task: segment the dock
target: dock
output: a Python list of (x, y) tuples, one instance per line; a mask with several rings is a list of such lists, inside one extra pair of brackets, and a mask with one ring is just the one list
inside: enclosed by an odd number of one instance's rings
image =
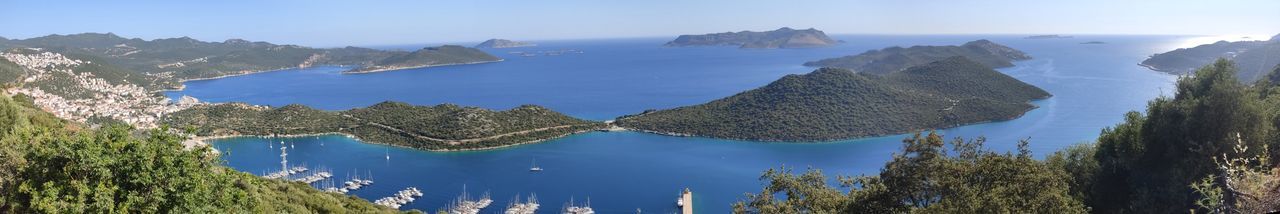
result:
[(690, 189), (686, 188), (685, 189), (678, 199), (677, 204), (681, 209), (681, 213), (686, 214), (690, 214), (694, 213), (693, 208), (693, 194)]
[(409, 187), (404, 190), (402, 190), (389, 197), (385, 197), (374, 201), (374, 203), (380, 205), (395, 209), (398, 209), (402, 206), (409, 203), (414, 201), (418, 197), (423, 196), (423, 193), (415, 187)]

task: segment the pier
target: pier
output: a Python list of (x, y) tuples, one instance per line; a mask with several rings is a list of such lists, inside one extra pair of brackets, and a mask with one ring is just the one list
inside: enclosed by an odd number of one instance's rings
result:
[(531, 195), (527, 200), (522, 203), (518, 195), (514, 199), (512, 203), (509, 204), (507, 208), (504, 212), (504, 214), (534, 214), (539, 207), (536, 195)]
[(682, 214), (693, 214), (693, 194), (689, 188), (685, 188), (681, 195), (677, 200), (677, 204), (681, 209)]
[(447, 209), (449, 214), (477, 214), (483, 209), (489, 206), (493, 202), (490, 198), (488, 193), (484, 194), (480, 199), (476, 200), (471, 200), (465, 190), (465, 185), (462, 195), (451, 204), (449, 206)]
[(374, 201), (374, 203), (380, 205), (396, 209), (404, 205), (414, 201), (418, 197), (423, 196), (423, 193), (415, 187), (409, 187), (404, 190), (402, 190), (389, 197), (385, 197)]

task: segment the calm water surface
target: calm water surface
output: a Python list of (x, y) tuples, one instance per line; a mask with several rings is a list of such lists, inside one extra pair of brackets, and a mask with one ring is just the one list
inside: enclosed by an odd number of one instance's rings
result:
[[(343, 75), (337, 66), (282, 71), (188, 83), (185, 91), (170, 92), (168, 96), (190, 95), (209, 102), (242, 102), (275, 106), (298, 103), (329, 110), (344, 110), (392, 99), (422, 105), (449, 103), (503, 110), (523, 104), (542, 105), (579, 118), (603, 120), (647, 110), (698, 104), (761, 86), (788, 74), (802, 74), (814, 69), (799, 65), (807, 61), (852, 54), (890, 46), (931, 45), (956, 45), (976, 39), (989, 39), (1024, 51), (1036, 58), (999, 71), (1049, 91), (1055, 97), (1034, 102), (1041, 107), (1015, 120), (973, 125), (941, 130), (947, 137), (987, 137), (990, 148), (1011, 150), (1019, 139), (1031, 138), (1033, 151), (1042, 156), (1069, 145), (1095, 139), (1102, 128), (1119, 123), (1124, 112), (1143, 109), (1147, 101), (1170, 91), (1175, 77), (1154, 72), (1135, 65), (1147, 56), (1185, 46), (1188, 36), (1077, 36), (1072, 39), (1029, 40), (1016, 36), (873, 36), (851, 35), (836, 37), (847, 42), (831, 48), (766, 50), (746, 50), (728, 47), (661, 48), (667, 38), (565, 41), (542, 41), (538, 47), (485, 50), (508, 60), (498, 63), (416, 69), (360, 75)], [(269, 149), (266, 142), (292, 142), (289, 162), (332, 169), (341, 179), (349, 174), (372, 175), (375, 185), (351, 193), (371, 201), (412, 185), (424, 190), (427, 196), (402, 208), (435, 211), (462, 192), (464, 184), (472, 196), (488, 192), (497, 202), (483, 213), (499, 213), (513, 196), (536, 194), (542, 203), (542, 211), (551, 212), (570, 200), (587, 201), (600, 213), (675, 212), (674, 201), (679, 190), (688, 187), (694, 190), (697, 210), (706, 213), (724, 213), (747, 192), (759, 192), (761, 184), (756, 178), (767, 168), (783, 166), (820, 168), (832, 175), (854, 175), (877, 172), (899, 147), (903, 135), (822, 143), (788, 144), (673, 137), (630, 132), (592, 132), (534, 144), (487, 151), (440, 153), (365, 144), (339, 135), (278, 139), (244, 137), (214, 141), (229, 166), (246, 172), (260, 173), (279, 169), (279, 149)], [(509, 51), (531, 51), (577, 49), (586, 53), (555, 56), (521, 57)], [(545, 171), (538, 173), (527, 172), (534, 158)], [(1097, 40), (1109, 43), (1104, 45), (1083, 45), (1078, 43)]]

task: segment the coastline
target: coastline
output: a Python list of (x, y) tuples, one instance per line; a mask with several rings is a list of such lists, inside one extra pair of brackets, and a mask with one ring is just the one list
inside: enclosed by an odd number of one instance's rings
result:
[(585, 129), (559, 135), (552, 137), (504, 145), (483, 147), (460, 149), (424, 149), (382, 142), (364, 140), (352, 134), (340, 132), (329, 132), (301, 134), (277, 135), (273, 136), (263, 135), (251, 135), (247, 134), (237, 135), (193, 136), (181, 142), (185, 149), (191, 149), (197, 147), (206, 147), (210, 146), (209, 142), (215, 140), (242, 137), (257, 137), (261, 138), (274, 137), (282, 137), (286, 138), (305, 137), (329, 135), (342, 135), (360, 142), (368, 144), (384, 145), (410, 149), (434, 152), (452, 152), (489, 150), (522, 145), (537, 143), (583, 133), (598, 131), (605, 131), (609, 129)]
[(396, 67), (382, 68), (364, 71), (356, 71), (356, 69), (340, 72), (343, 74), (363, 74), (383, 72), (402, 70), (423, 68), (436, 67), (458, 65), (482, 64), (487, 63), (493, 63), (505, 61), (505, 59), (499, 59), (497, 60), (487, 61), (483, 61), (460, 63), (434, 64), (429, 65), (411, 66)]
[[(830, 143), (843, 141), (882, 137), (905, 134), (909, 134), (915, 132), (929, 130), (941, 130), (966, 126), (1000, 122), (1014, 120), (1023, 117), (1027, 113), (1040, 107), (1033, 104), (1031, 108), (1016, 115), (1009, 118), (1001, 119), (996, 119), (966, 123), (953, 124), (935, 128), (911, 130), (900, 132), (896, 132), (884, 134), (876, 134), (861, 136), (857, 136), (846, 138), (830, 139), (808, 140), (773, 140), (757, 139), (739, 138), (717, 137), (693, 134), (674, 132), (668, 132), (642, 129), (625, 127), (614, 125), (603, 130), (608, 131), (632, 131), (660, 135), (676, 137), (698, 137), (724, 140), (743, 141), (748, 141), (768, 143), (797, 143), (801, 144), (810, 143)], [(1050, 98), (1051, 96), (1035, 100), (1041, 100)]]

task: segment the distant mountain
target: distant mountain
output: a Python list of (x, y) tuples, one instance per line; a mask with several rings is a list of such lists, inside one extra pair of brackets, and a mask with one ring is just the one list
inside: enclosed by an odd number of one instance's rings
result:
[(1197, 46), (1192, 48), (1183, 48), (1163, 53), (1153, 55), (1139, 64), (1154, 70), (1174, 74), (1189, 74), (1201, 67), (1211, 63), (1220, 58), (1226, 58), (1234, 61), (1238, 68), (1237, 78), (1244, 82), (1251, 83), (1267, 75), (1270, 70), (1280, 64), (1280, 41), (1274, 39), (1270, 41), (1246, 41), (1232, 42), (1220, 41), (1215, 43)]
[(435, 61), (454, 64), (493, 61), (495, 57), (486, 54), (480, 55), (465, 51), (457, 52), (464, 55), (448, 55), (456, 52), (429, 55), (416, 55), (412, 52), (379, 50), (353, 47), (321, 49), (292, 45), (278, 45), (265, 42), (254, 42), (238, 39), (232, 39), (221, 42), (205, 42), (186, 37), (148, 40), (124, 38), (111, 33), (84, 33), (68, 35), (52, 35), (27, 39), (0, 41), (0, 47), (13, 48), (35, 48), (107, 64), (140, 74), (154, 76), (160, 79), (144, 86), (150, 88), (175, 88), (180, 81), (210, 78), (316, 65), (351, 65), (359, 67), (386, 67), (395, 65), (384, 63), (390, 58), (404, 58), (413, 56), (440, 57)]
[(490, 39), (479, 44), (473, 47), (478, 48), (506, 48), (523, 47), (536, 46), (536, 44), (521, 42), (514, 41), (502, 39)]
[(603, 128), (603, 123), (576, 119), (539, 106), (527, 105), (504, 111), (493, 111), (485, 109), (447, 104), (434, 106), (418, 106), (397, 102), (384, 102), (367, 107), (335, 112), (317, 110), (301, 105), (289, 105), (277, 108), (260, 107), (237, 103), (197, 106), (170, 114), (163, 118), (164, 123), (176, 127), (197, 127), (196, 134), (204, 136), (259, 135), (281, 134), (286, 135), (334, 133), (350, 134), (366, 142), (394, 145), (435, 151), (486, 149), (540, 141)]
[(1073, 38), (1073, 36), (1052, 35), (1033, 35), (1035, 36), (1029, 36), (1024, 38), (1027, 39), (1058, 39), (1069, 38)]
[(405, 54), (397, 54), (360, 68), (344, 72), (347, 73), (369, 73), (374, 72), (415, 68), (438, 66), (495, 62), (502, 61), (502, 59), (477, 49), (454, 45), (444, 45), (444, 46), (424, 48), (416, 51)]
[(953, 57), (883, 75), (860, 73), (838, 68), (822, 68), (805, 75), (789, 75), (762, 87), (703, 104), (655, 111), (619, 118), (615, 124), (628, 128), (665, 134), (701, 136), (720, 138), (772, 141), (823, 141), (902, 133), (925, 129), (936, 129), (983, 122), (1013, 119), (1034, 108), (1028, 101), (1050, 97), (1049, 93), (963, 57)]
[(1095, 45), (1106, 44), (1107, 44), (1106, 42), (1098, 41), (1091, 41), (1087, 42), (1083, 42), (1079, 44)]
[(776, 48), (801, 48), (824, 47), (838, 44), (838, 41), (829, 38), (824, 32), (812, 28), (801, 30), (796, 30), (784, 27), (773, 31), (758, 32), (748, 31), (719, 33), (699, 35), (682, 35), (672, 41), (665, 44), (665, 46), (673, 47), (694, 46), (738, 46), (741, 48), (763, 48), (767, 49)]
[(1028, 55), (1018, 50), (983, 39), (969, 42), (959, 46), (913, 46), (909, 48), (893, 47), (877, 50), (872, 50), (856, 55), (825, 59), (804, 63), (805, 66), (818, 67), (834, 67), (851, 69), (857, 72), (884, 74), (956, 56), (962, 56), (993, 68), (1011, 67), (1013, 61), (1032, 59)]

